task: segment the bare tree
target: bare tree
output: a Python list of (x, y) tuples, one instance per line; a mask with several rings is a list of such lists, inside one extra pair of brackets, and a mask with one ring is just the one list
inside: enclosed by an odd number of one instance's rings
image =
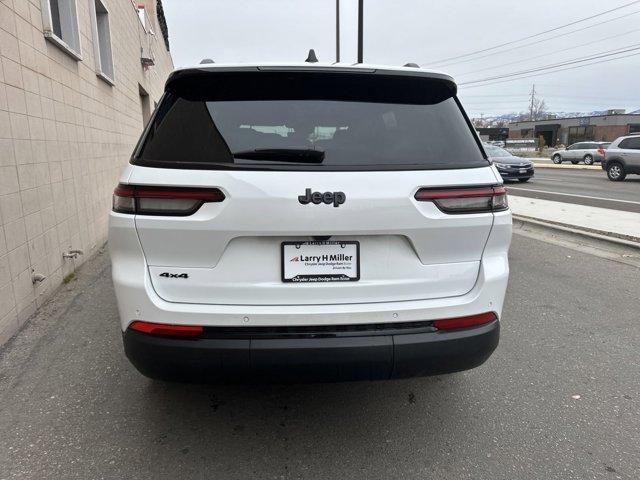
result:
[(487, 125), (486, 120), (485, 122), (484, 118), (473, 118), (472, 121), (473, 126), (476, 128), (485, 128)]
[(547, 114), (548, 110), (546, 103), (544, 99), (535, 98), (533, 102), (533, 107), (531, 113), (532, 120), (535, 121), (545, 119)]

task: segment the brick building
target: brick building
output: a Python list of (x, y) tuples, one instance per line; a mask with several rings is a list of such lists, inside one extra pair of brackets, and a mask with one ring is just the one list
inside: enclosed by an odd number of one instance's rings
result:
[[(112, 191), (156, 102), (161, 96), (165, 79), (173, 67), (169, 49), (168, 36), (160, 0), (41, 0), (0, 0), (0, 344), (12, 335), (48, 296), (87, 258), (105, 243)], [(72, 259), (65, 254), (80, 249), (84, 254)]]
[(514, 122), (509, 124), (509, 139), (515, 140), (525, 138), (536, 139), (542, 136), (547, 146), (554, 146), (558, 144), (570, 145), (582, 141), (612, 141), (619, 137), (633, 133), (640, 133), (640, 114), (627, 114), (610, 111), (608, 115), (559, 119), (552, 119), (537, 121)]

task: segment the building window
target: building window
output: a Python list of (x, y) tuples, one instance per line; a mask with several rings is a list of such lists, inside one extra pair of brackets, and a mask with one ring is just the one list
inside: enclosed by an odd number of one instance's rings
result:
[(580, 126), (578, 127), (569, 127), (568, 137), (568, 141), (570, 145), (579, 142), (587, 141), (591, 141), (595, 140), (594, 127), (592, 126)]
[(41, 0), (43, 24), (45, 37), (75, 59), (81, 60), (81, 51), (77, 11), (76, 4), (76, 0)]
[(640, 133), (640, 124), (630, 124), (629, 127), (629, 134), (631, 134)]
[(90, 0), (90, 6), (93, 17), (93, 25), (92, 23), (94, 46), (94, 52), (96, 63), (96, 71), (99, 76), (110, 84), (114, 85), (114, 75), (113, 58), (111, 44), (109, 13), (102, 0)]
[(152, 114), (151, 107), (151, 101), (149, 95), (143, 87), (139, 84), (139, 92), (141, 109), (142, 113), (143, 127), (147, 127), (146, 126), (150, 119)]

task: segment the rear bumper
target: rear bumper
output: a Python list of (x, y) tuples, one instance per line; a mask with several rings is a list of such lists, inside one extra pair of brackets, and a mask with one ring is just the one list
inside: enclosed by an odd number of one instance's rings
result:
[(152, 378), (174, 381), (215, 382), (233, 381), (304, 382), (371, 380), (435, 375), (471, 369), (485, 363), (499, 343), (499, 321), (494, 321), (486, 325), (468, 329), (446, 332), (436, 331), (428, 322), (403, 328), (399, 326), (389, 330), (374, 328), (361, 330), (337, 328), (320, 332), (290, 332), (282, 333), (266, 330), (249, 330), (244, 335), (241, 329), (210, 330), (204, 339), (175, 339), (156, 337), (128, 329), (123, 334), (125, 353), (133, 365), (143, 374)]

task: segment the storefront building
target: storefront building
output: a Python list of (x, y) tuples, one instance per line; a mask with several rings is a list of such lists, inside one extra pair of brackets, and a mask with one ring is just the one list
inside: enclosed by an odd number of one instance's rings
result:
[(514, 122), (509, 125), (509, 139), (513, 140), (524, 139), (534, 139), (543, 138), (546, 146), (552, 147), (558, 145), (569, 145), (584, 141), (601, 141), (610, 142), (621, 136), (636, 133), (640, 134), (640, 114), (633, 114), (615, 113), (618, 111), (610, 111), (608, 115), (557, 119), (552, 119), (537, 121)]

